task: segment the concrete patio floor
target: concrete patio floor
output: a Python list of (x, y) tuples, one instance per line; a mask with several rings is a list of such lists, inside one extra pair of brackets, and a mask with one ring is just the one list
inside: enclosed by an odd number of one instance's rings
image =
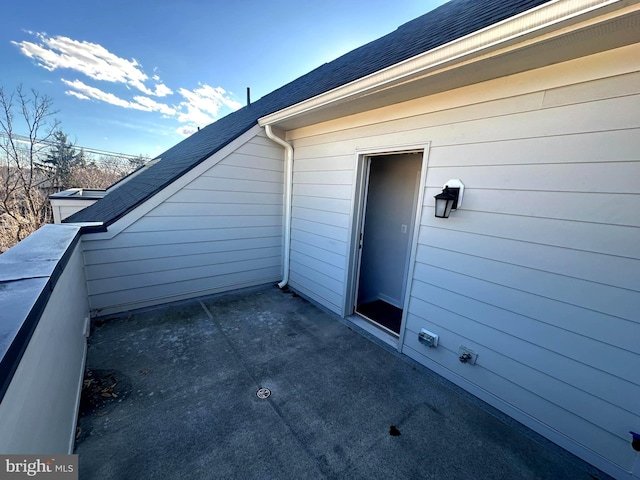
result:
[[(212, 296), (118, 317), (95, 325), (89, 343), (87, 366), (94, 376), (87, 379), (76, 451), (79, 455), (80, 479), (348, 479), (603, 479), (607, 476), (410, 360), (384, 348), (338, 319), (299, 297), (271, 286), (219, 296)], [(271, 389), (271, 396), (262, 400), (255, 394), (259, 388)]]

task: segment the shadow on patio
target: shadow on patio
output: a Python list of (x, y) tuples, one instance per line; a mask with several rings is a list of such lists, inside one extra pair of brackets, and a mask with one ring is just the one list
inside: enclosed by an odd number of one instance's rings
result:
[[(209, 297), (115, 318), (95, 325), (89, 344), (87, 366), (93, 376), (86, 379), (76, 449), (80, 463), (80, 479), (244, 478), (267, 479), (349, 478), (498, 479), (509, 478), (588, 479), (606, 476), (422, 367), (376, 344), (301, 298), (271, 287), (225, 295)], [(270, 388), (271, 396), (261, 400), (255, 393), (261, 388)]]

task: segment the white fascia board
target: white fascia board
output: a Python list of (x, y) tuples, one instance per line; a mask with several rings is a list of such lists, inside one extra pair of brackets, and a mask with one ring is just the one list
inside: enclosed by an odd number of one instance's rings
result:
[(131, 211), (107, 227), (107, 232), (91, 233), (89, 237), (85, 236), (85, 241), (110, 239), (114, 237), (150, 211), (215, 165), (221, 161), (251, 139), (263, 131), (262, 127), (257, 125), (235, 139), (205, 160), (178, 178), (161, 190), (146, 200)]
[(62, 225), (65, 226), (82, 227), (99, 227), (103, 225), (103, 222), (77, 222), (75, 223), (62, 223), (58, 225)]
[(632, 6), (639, 0), (557, 0), (539, 6), (438, 47), (330, 91), (261, 118), (257, 121), (262, 126), (269, 124), (274, 125), (286, 120), (338, 102), (342, 102), (381, 90), (423, 75), (432, 73), (440, 68), (449, 67), (453, 64), (467, 60), (546, 33), (555, 28), (564, 29), (568, 24), (581, 22), (586, 19), (597, 15), (605, 9), (625, 8), (635, 10)]
[(52, 206), (69, 206), (74, 207), (83, 206), (88, 206), (93, 204), (100, 200), (99, 198), (89, 198), (76, 197), (72, 198), (51, 198), (49, 199)]
[(68, 197), (75, 196), (82, 193), (82, 188), (73, 188), (60, 192), (59, 192), (49, 195), (49, 198), (53, 198), (55, 199)]

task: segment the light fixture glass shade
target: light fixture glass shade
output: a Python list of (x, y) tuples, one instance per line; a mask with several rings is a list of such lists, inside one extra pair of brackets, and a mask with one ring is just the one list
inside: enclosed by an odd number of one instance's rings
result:
[(443, 191), (439, 194), (434, 196), (435, 200), (435, 216), (439, 218), (448, 218), (452, 209), (456, 208), (457, 198), (456, 189), (450, 189), (446, 186)]

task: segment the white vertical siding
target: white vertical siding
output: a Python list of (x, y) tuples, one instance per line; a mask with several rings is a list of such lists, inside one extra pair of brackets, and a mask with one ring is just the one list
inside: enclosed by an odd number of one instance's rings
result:
[[(638, 45), (437, 95), (394, 107), (288, 132), (295, 149), (294, 222), (295, 261), (292, 265), (292, 284), (336, 312), (344, 302), (348, 244), (347, 227), (354, 213), (350, 199), (357, 150), (431, 142), (426, 190), (408, 312), (403, 352), (454, 381), (601, 468), (616, 475), (631, 471), (636, 454), (631, 448), (628, 431), (640, 428), (640, 319), (640, 70)], [(460, 178), (465, 184), (464, 205), (447, 220), (433, 218), (433, 197), (449, 178)], [(440, 334), (440, 346), (430, 350), (417, 341), (422, 327)], [(475, 367), (458, 362), (458, 346), (465, 345), (480, 354)], [(592, 79), (593, 66), (604, 73), (606, 64), (619, 74)], [(558, 79), (570, 69), (573, 83), (559, 86)], [(470, 98), (472, 105), (458, 106), (458, 98)], [(496, 98), (501, 89), (512, 91), (508, 98)]]
[(84, 252), (89, 296), (92, 309), (100, 315), (211, 293), (276, 281), (280, 279), (282, 251), (283, 150), (259, 133), (112, 238), (94, 240), (90, 234), (85, 236)]

